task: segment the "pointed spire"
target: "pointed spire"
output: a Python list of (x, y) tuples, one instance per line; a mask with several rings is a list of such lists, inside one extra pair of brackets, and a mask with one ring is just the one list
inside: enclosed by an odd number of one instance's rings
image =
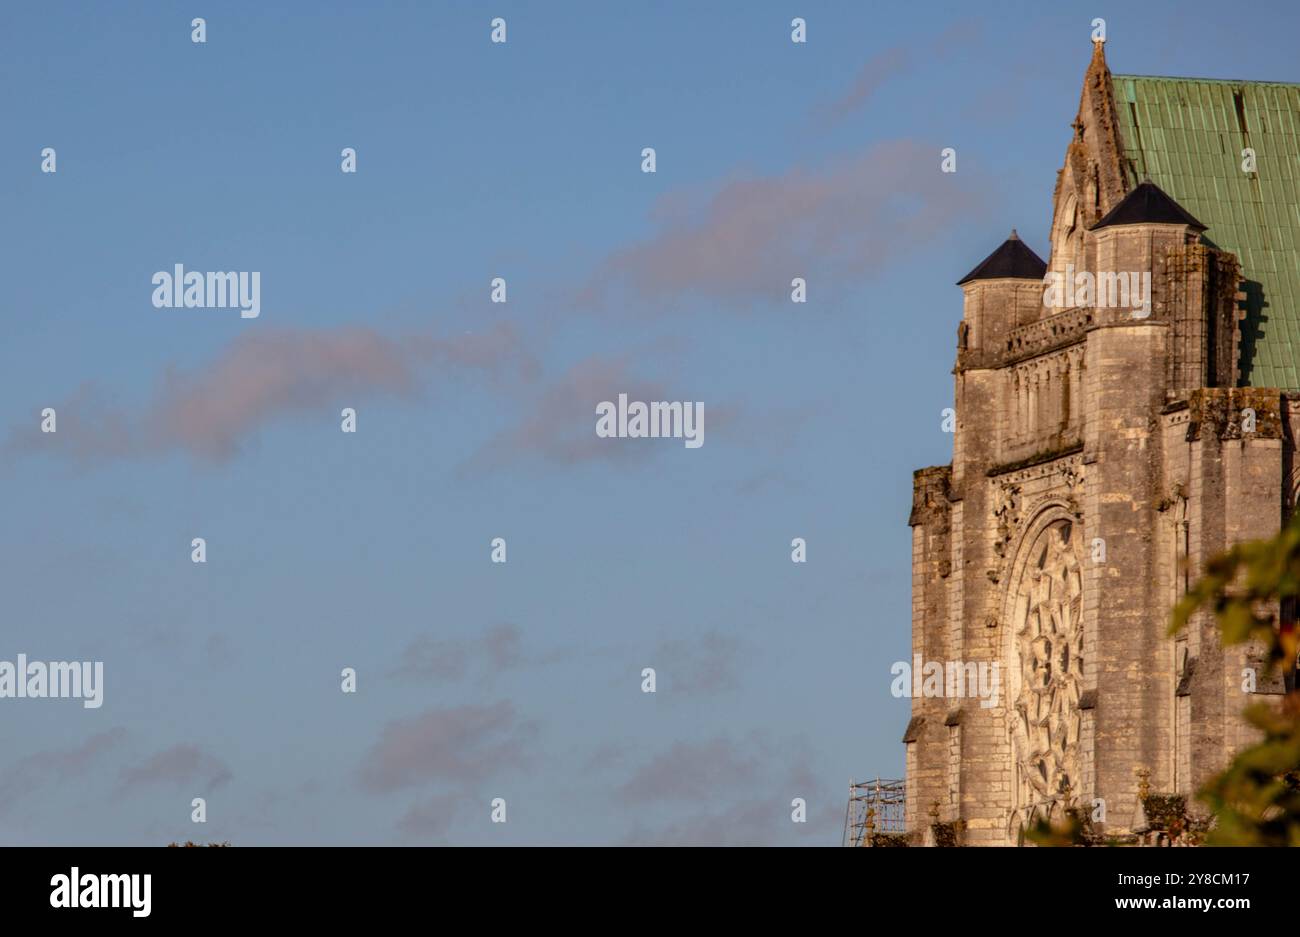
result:
[(958, 282), (958, 286), (976, 280), (1008, 278), (1041, 280), (1046, 272), (1046, 263), (1020, 239), (1014, 228), (1008, 239), (975, 268)]
[(1207, 228), (1167, 194), (1147, 178), (1130, 192), (1090, 229), (1093, 230), (1111, 226), (1149, 223), (1170, 224), (1182, 224), (1202, 232)]
[(1066, 167), (1073, 167), (1077, 185), (1090, 173), (1095, 173), (1098, 190), (1096, 201), (1102, 215), (1124, 197), (1128, 187), (1123, 177), (1122, 164), (1124, 148), (1119, 129), (1121, 119), (1118, 111), (1113, 80), (1107, 64), (1104, 44), (1099, 41), (1093, 43), (1092, 53), (1083, 78), (1078, 110), (1074, 125), (1074, 138), (1067, 150)]
[(1093, 48), (1088, 71), (1101, 70), (1108, 70), (1104, 49), (1105, 45), (1105, 39), (1093, 39)]

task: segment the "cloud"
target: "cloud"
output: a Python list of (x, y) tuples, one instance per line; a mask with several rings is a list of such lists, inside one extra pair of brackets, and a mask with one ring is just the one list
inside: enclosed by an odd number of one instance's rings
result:
[(979, 39), (980, 24), (977, 20), (968, 19), (957, 22), (917, 49), (894, 47), (874, 55), (864, 63), (845, 92), (834, 100), (819, 108), (822, 121), (827, 125), (833, 125), (862, 110), (880, 88), (890, 81), (910, 71), (917, 62), (950, 57), (960, 45), (974, 46)]
[(630, 750), (625, 743), (606, 741), (599, 744), (586, 759), (586, 773), (591, 774), (601, 773), (620, 766), (626, 759)]
[(25, 794), (48, 787), (52, 784), (77, 778), (84, 775), (104, 757), (120, 749), (127, 736), (126, 730), (120, 726), (90, 736), (81, 745), (65, 749), (54, 749), (35, 753), (17, 760), (0, 775), (0, 811), (5, 810)]
[(734, 483), (730, 481), (718, 484), (720, 488), (745, 496), (761, 494), (771, 489), (798, 490), (805, 487), (803, 482), (784, 471), (775, 469), (766, 469)]
[(418, 680), (441, 680), (454, 681), (464, 678), (474, 661), (480, 662), (489, 677), (519, 665), (522, 661), (520, 628), (512, 624), (504, 623), (488, 628), (482, 635), (471, 638), (440, 638), (428, 635), (418, 636), (403, 650), (398, 667), (391, 671), (392, 676)]
[(468, 784), (484, 781), (507, 768), (520, 769), (530, 758), (530, 748), (536, 734), (535, 726), (520, 720), (513, 706), (507, 700), (490, 705), (471, 705), (449, 708), (434, 708), (412, 717), (390, 721), (364, 758), (359, 774), (361, 788), (372, 793), (385, 793), (434, 781)]
[(710, 740), (699, 742), (678, 741), (635, 771), (631, 777), (617, 789), (616, 796), (622, 803), (633, 805), (667, 801), (689, 801), (708, 802), (716, 799), (718, 791), (727, 789), (742, 779), (752, 779), (762, 765), (758, 752), (745, 750), (727, 737), (718, 737)]
[(465, 641), (456, 639), (442, 639), (426, 635), (421, 635), (412, 640), (402, 653), (399, 665), (389, 675), (410, 679), (433, 680), (458, 680), (464, 677), (468, 668), (470, 649)]
[(522, 659), (520, 651), (521, 633), (517, 626), (506, 623), (489, 628), (481, 643), (491, 665), (498, 672), (518, 665)]
[(205, 641), (203, 647), (203, 653), (207, 664), (213, 668), (221, 668), (229, 665), (235, 661), (238, 655), (234, 644), (228, 635), (214, 631)]
[(695, 212), (657, 210), (657, 232), (647, 240), (613, 253), (600, 263), (579, 297), (583, 303), (600, 304), (623, 292), (658, 303), (684, 295), (733, 302), (766, 298), (788, 300), (791, 278), (805, 276), (812, 290), (827, 290), (831, 284), (858, 282), (902, 260), (984, 202), (975, 176), (939, 172), (939, 147), (910, 140), (897, 140), (876, 144), (860, 155), (814, 171), (796, 167), (782, 174), (739, 179), (722, 184)]
[(655, 654), (657, 674), (665, 678), (666, 689), (672, 693), (692, 696), (713, 694), (733, 689), (737, 683), (735, 668), (745, 651), (745, 643), (738, 637), (712, 631), (692, 640), (674, 639), (661, 643)]
[[(826, 844), (836, 840), (844, 803), (826, 792), (809, 770), (810, 748), (805, 739), (795, 738), (775, 742), (764, 732), (754, 732), (738, 741), (724, 735), (701, 741), (675, 743), (640, 766), (614, 794), (616, 800), (637, 810), (630, 812), (636, 819), (624, 841), (630, 844), (679, 845), (755, 845), (811, 843)], [(792, 800), (798, 796), (805, 800), (808, 812), (807, 824), (791, 823)], [(656, 828), (644, 818), (659, 816), (666, 810), (680, 812)]]
[(724, 735), (697, 741), (677, 741), (637, 768), (614, 792), (615, 799), (625, 804), (640, 805), (694, 802), (716, 806), (720, 801), (720, 792), (732, 789), (740, 777), (753, 786), (767, 784), (796, 792), (809, 790), (817, 782), (807, 768), (811, 752), (806, 741), (798, 737), (775, 743), (766, 732), (751, 732), (740, 741)]
[(439, 795), (412, 805), (396, 825), (399, 833), (412, 837), (441, 839), (449, 832), (455, 817), (455, 810), (461, 799), (454, 795)]
[(191, 744), (177, 744), (154, 755), (138, 767), (122, 769), (118, 788), (122, 792), (155, 784), (173, 785), (178, 788), (185, 786), (198, 786), (202, 789), (215, 790), (231, 780), (232, 774), (220, 760)]
[(638, 821), (623, 839), (624, 845), (643, 846), (754, 846), (799, 845), (817, 846), (838, 845), (842, 831), (843, 804), (807, 798), (807, 818), (805, 823), (793, 823), (791, 817), (793, 795), (784, 789), (765, 799), (748, 797), (719, 810), (697, 812), (655, 828)]
[[(617, 401), (619, 393), (627, 393), (629, 401), (685, 401), (693, 398), (672, 394), (661, 384), (631, 376), (628, 357), (601, 358), (592, 356), (576, 364), (537, 396), (520, 421), (490, 439), (461, 468), (462, 474), (493, 470), (523, 459), (536, 459), (555, 465), (567, 467), (589, 462), (619, 463), (650, 456), (666, 447), (682, 449), (682, 441), (665, 439), (604, 439), (596, 436), (596, 406), (603, 401)], [(734, 422), (734, 407), (705, 407), (704, 439)]]
[(151, 402), (138, 413), (109, 405), (102, 390), (87, 383), (56, 407), (59, 431), (48, 435), (32, 424), (12, 428), (0, 451), (8, 457), (50, 450), (84, 464), (179, 451), (201, 460), (221, 463), (239, 453), (240, 444), (269, 421), (294, 413), (322, 410), (335, 401), (371, 394), (414, 396), (426, 369), (477, 370), (499, 377), (507, 371), (531, 380), (538, 368), (511, 327), (503, 324), (485, 333), (444, 339), (421, 334), (392, 339), (368, 328), (257, 330), (234, 339), (210, 364), (187, 373), (171, 367), (162, 375)]
[(863, 108), (877, 90), (889, 80), (907, 71), (913, 58), (905, 49), (896, 47), (873, 56), (861, 68), (847, 91), (840, 97), (826, 106), (824, 113), (827, 122), (835, 123), (840, 121)]
[(790, 808), (774, 798), (770, 801), (746, 800), (720, 811), (698, 813), (658, 828), (651, 828), (638, 822), (624, 839), (624, 845), (647, 846), (758, 846), (773, 845), (779, 842), (783, 823), (791, 826), (789, 819)]

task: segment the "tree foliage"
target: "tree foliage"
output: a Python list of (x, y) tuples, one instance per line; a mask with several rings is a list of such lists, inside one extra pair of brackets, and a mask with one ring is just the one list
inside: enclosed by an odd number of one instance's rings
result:
[(1288, 690), (1280, 705), (1256, 702), (1245, 709), (1245, 718), (1263, 734), (1261, 740), (1240, 752), (1223, 772), (1206, 785), (1199, 795), (1217, 818), (1207, 842), (1220, 845), (1300, 846), (1300, 695), (1296, 691), (1294, 677), (1298, 646), (1293, 610), (1300, 592), (1300, 511), (1275, 538), (1238, 544), (1209, 562), (1205, 574), (1174, 608), (1171, 634), (1185, 628), (1196, 611), (1208, 608), (1215, 616), (1225, 646), (1253, 642), (1265, 652), (1266, 667), (1283, 669)]

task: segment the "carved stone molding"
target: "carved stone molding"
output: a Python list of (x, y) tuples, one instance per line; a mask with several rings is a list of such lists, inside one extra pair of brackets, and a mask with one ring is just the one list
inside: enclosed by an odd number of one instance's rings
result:
[(1018, 530), (1020, 519), (1020, 486), (1005, 481), (995, 485), (993, 514), (997, 524), (997, 538), (994, 545), (994, 552), (1000, 557), (1005, 555), (1005, 551)]

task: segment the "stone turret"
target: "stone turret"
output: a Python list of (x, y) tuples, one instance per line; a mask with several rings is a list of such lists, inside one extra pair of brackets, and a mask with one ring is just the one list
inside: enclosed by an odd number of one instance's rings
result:
[[(1150, 180), (1140, 183), (1090, 230), (1088, 255), (1093, 258), (1099, 323), (1148, 318), (1173, 327), (1168, 342), (1168, 366), (1163, 377), (1170, 391), (1235, 384), (1238, 347), (1236, 303), (1240, 271), (1236, 257), (1202, 242), (1205, 226)], [(1150, 303), (1144, 309), (1132, 293), (1140, 283)]]
[(957, 369), (985, 367), (1004, 346), (1006, 334), (1012, 328), (1035, 320), (1042, 315), (1042, 286), (1046, 263), (1022, 241), (1014, 228), (1007, 240), (957, 283), (963, 290), (963, 319), (959, 328)]

